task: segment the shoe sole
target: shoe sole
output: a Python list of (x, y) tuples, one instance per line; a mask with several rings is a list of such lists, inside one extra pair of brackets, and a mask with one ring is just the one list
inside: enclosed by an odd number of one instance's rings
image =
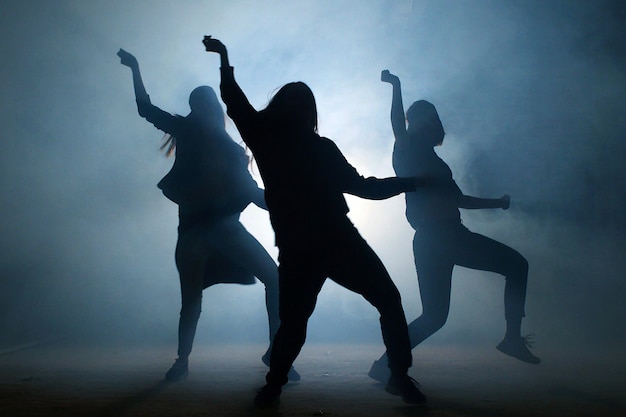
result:
[(381, 383), (386, 383), (391, 375), (391, 374), (388, 370), (386, 371), (381, 371), (380, 369), (376, 369), (376, 365), (373, 365), (368, 373), (368, 377)]
[(297, 382), (301, 380), (301, 377), (297, 371), (292, 367), (289, 372), (288, 375), (288, 380), (291, 382)]
[(429, 407), (428, 406), (427, 398), (422, 401), (416, 402), (407, 400), (398, 389), (388, 384), (387, 384), (385, 388), (385, 391), (390, 394), (396, 396), (402, 396), (402, 398), (405, 403), (417, 406)]
[(534, 359), (529, 359), (521, 357), (510, 352), (504, 349), (497, 345), (496, 349), (502, 353), (506, 355), (514, 358), (525, 363), (536, 365), (540, 364), (541, 362), (542, 361), (538, 358)]
[(170, 382), (177, 382), (183, 380), (187, 378), (189, 374), (189, 372), (186, 372), (180, 376), (175, 378), (172, 377), (168, 378), (167, 375), (164, 379), (165, 381)]
[[(294, 367), (292, 366), (288, 374), (288, 380), (291, 382), (297, 382), (301, 380), (301, 377)], [(270, 366), (269, 357), (265, 355), (262, 358), (262, 362), (268, 367)]]

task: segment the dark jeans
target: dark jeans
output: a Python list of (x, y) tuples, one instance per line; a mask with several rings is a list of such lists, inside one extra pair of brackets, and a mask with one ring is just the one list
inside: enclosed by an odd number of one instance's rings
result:
[(460, 224), (457, 226), (432, 229), (416, 233), (413, 242), (415, 260), (422, 304), (422, 315), (408, 325), (412, 348), (416, 346), (442, 327), (447, 320), (450, 303), (451, 281), (453, 266), (457, 265), (473, 269), (489, 271), (504, 275), (506, 279), (504, 295), (505, 319), (512, 325), (519, 325), (524, 314), (528, 269), (528, 263), (522, 255), (513, 249), (497, 241), (470, 231)]
[(279, 300), (281, 324), (275, 338), (271, 358), (270, 370), (266, 378), (268, 384), (283, 386), (287, 381), (287, 374), (305, 342), (308, 319), (313, 312), (318, 295), (327, 277), (348, 289), (361, 295), (379, 311), (383, 339), (388, 351), (389, 363), (392, 373), (405, 374), (412, 362), (405, 315), (401, 305), (400, 295), (384, 266), (378, 257), (356, 230), (347, 220), (346, 224), (321, 238), (307, 238), (303, 237), (292, 245), (282, 244), (280, 248), (279, 261)]

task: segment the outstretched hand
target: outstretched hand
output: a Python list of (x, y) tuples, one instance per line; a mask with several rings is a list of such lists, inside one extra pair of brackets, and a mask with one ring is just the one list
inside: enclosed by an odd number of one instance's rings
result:
[(117, 53), (118, 57), (120, 57), (121, 63), (121, 64), (132, 68), (138, 66), (138, 62), (134, 55), (122, 49), (120, 49)]
[(225, 46), (220, 40), (212, 38), (210, 35), (206, 35), (202, 41), (204, 45), (207, 52), (216, 52), (221, 54), (222, 53), (226, 51), (226, 47)]
[(503, 210), (507, 210), (510, 206), (510, 197), (509, 195), (505, 195), (500, 198), (502, 204), (501, 207)]
[(381, 81), (383, 82), (392, 83), (390, 84), (398, 83), (400, 82), (399, 78), (388, 70), (383, 70), (381, 73)]

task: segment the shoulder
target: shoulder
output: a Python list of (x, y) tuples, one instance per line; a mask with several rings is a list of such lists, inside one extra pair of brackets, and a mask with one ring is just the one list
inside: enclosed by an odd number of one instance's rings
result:
[(315, 141), (317, 150), (318, 148), (319, 152), (323, 154), (325, 158), (331, 158), (338, 159), (336, 158), (345, 159), (341, 151), (335, 142), (330, 139), (325, 137), (317, 136)]
[(319, 142), (322, 147), (330, 151), (333, 151), (340, 152), (340, 151), (336, 143), (332, 140), (326, 137), (316, 135)]

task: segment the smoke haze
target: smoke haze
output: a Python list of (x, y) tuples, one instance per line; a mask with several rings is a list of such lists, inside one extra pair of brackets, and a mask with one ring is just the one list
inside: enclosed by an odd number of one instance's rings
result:
[[(512, 196), (512, 209), (462, 213), (465, 226), (516, 248), (530, 261), (525, 330), (536, 334), (538, 345), (624, 346), (625, 291), (626, 147), (626, 6), (620, 1), (391, 1), (151, 1), (4, 1), (0, 3), (1, 100), (0, 117), (3, 151), (0, 155), (0, 344), (46, 339), (175, 341), (181, 297), (174, 261), (177, 219), (176, 206), (164, 198), (155, 185), (173, 163), (158, 151), (162, 133), (137, 115), (130, 73), (115, 54), (121, 47), (137, 56), (151, 101), (171, 113), (188, 114), (187, 95), (197, 85), (219, 86), (218, 58), (203, 51), (202, 37), (210, 34), (226, 43), (238, 80), (254, 106), (261, 109), (276, 88), (295, 79), (305, 81), (316, 94), (321, 135), (332, 138), (354, 166), (365, 176), (390, 176), (393, 139), (389, 118), (391, 87), (380, 82), (380, 70), (389, 69), (402, 79), (405, 107), (420, 98), (436, 104), (448, 136), (438, 152), (450, 166), (459, 185), (466, 194), (487, 197)], [(403, 197), (378, 202), (348, 197), (353, 222), (380, 256), (400, 290), (409, 321), (421, 312), (411, 244), (413, 233), (405, 219)], [(491, 273), (455, 268), (450, 321), (427, 343), (498, 343), (504, 329), (502, 298), (504, 279)], [(267, 330), (262, 284), (251, 286), (218, 286), (206, 290), (197, 338), (212, 341), (265, 342)], [(328, 281), (309, 325), (309, 341), (381, 341), (376, 311), (361, 298)], [(241, 220), (275, 258), (273, 235), (267, 213), (250, 206)], [(227, 123), (228, 132), (239, 142), (233, 123)]]

